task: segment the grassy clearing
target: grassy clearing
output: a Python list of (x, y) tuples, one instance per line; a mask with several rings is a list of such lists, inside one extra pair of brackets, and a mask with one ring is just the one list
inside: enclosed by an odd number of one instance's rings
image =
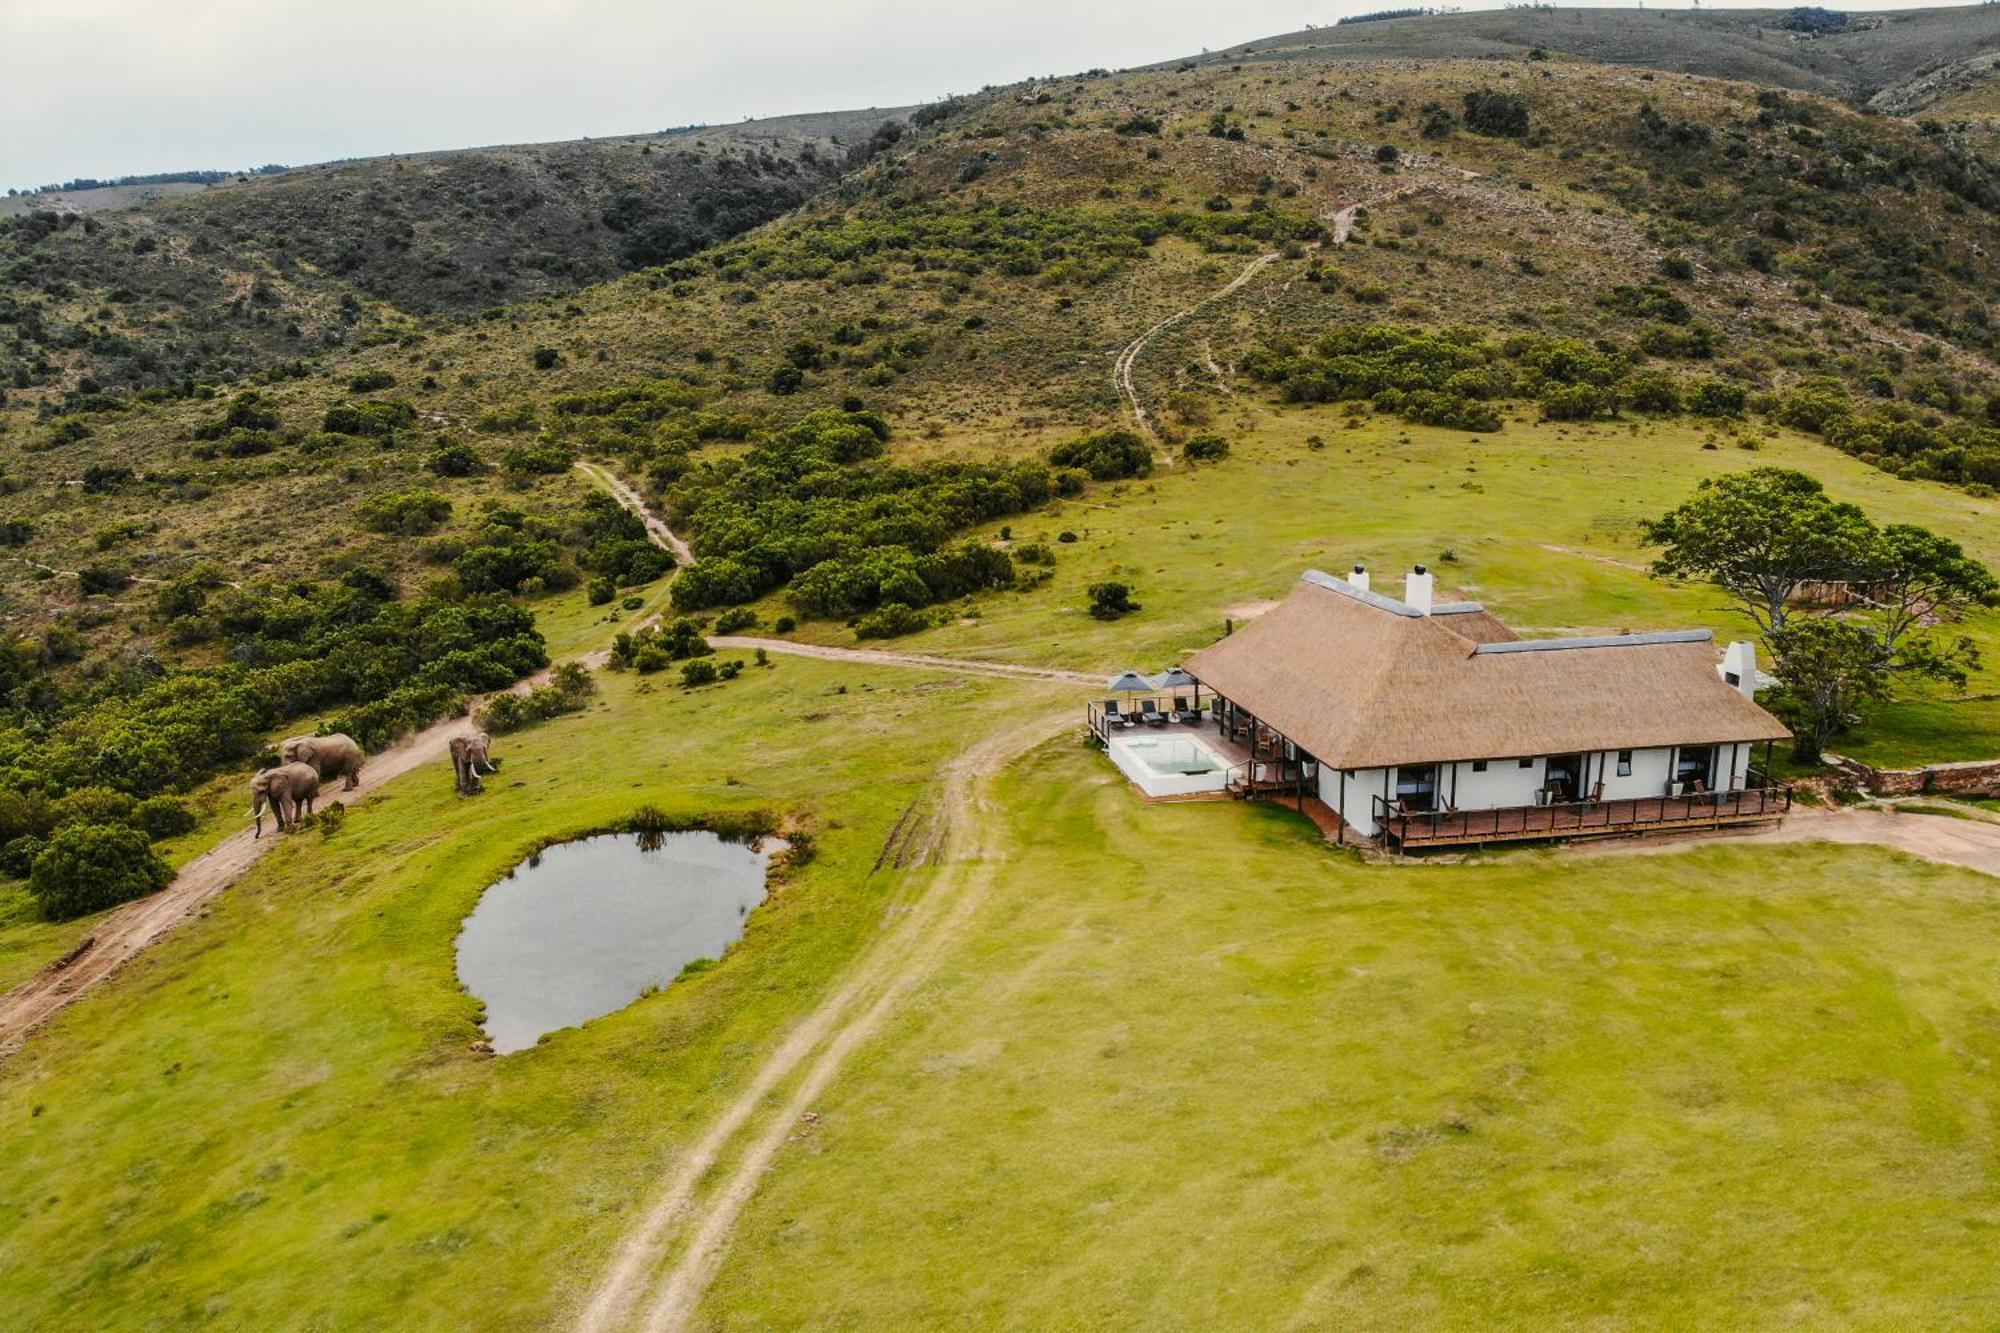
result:
[(1097, 759), (1052, 746), (1001, 783), (1014, 832), (1003, 875), (970, 943), (833, 1088), (787, 1148), (749, 1212), (706, 1310), (713, 1325), (736, 1327), (1534, 1327), (1591, 1322), (1644, 1326), (1937, 1326), (1978, 1319), (1996, 1300), (1987, 1235), (2000, 1219), (1993, 1173), (1991, 962), (2000, 927), (1988, 880), (1868, 851), (1726, 847), (1648, 857), (1511, 856), (1479, 867), (1370, 868), (1330, 850), (1284, 811), (1224, 804), (1141, 807)]
[[(917, 875), (871, 873), (887, 832), (947, 755), (1048, 691), (1010, 682), (962, 682), (790, 660), (722, 687), (687, 694), (656, 680), (610, 675), (593, 709), (499, 742), (504, 768), (478, 800), (455, 798), (444, 766), (414, 774), (357, 807), (336, 838), (292, 837), (219, 900), (0, 1068), (0, 1304), (22, 1326), (156, 1327), (217, 1320), (240, 1327), (543, 1326), (588, 1281), (664, 1164), (793, 1016), (811, 1004)], [(532, 1051), (497, 1060), (472, 1053), (477, 1003), (457, 990), (452, 952), (460, 921), (485, 888), (539, 838), (602, 824), (648, 802), (683, 812), (755, 807), (807, 817), (820, 858), (772, 897), (722, 966)]]
[[(1800, 467), (1884, 521), (1920, 522), (1961, 541), (1988, 564), (2000, 567), (2000, 504), (1931, 483), (1900, 482), (1828, 448), (1788, 432), (1763, 440), (1755, 451), (1736, 447), (1711, 428), (1691, 423), (1571, 426), (1515, 421), (1496, 434), (1476, 436), (1371, 417), (1351, 431), (1337, 409), (1272, 409), (1243, 402), (1228, 429), (1236, 450), (1224, 464), (1172, 470), (1007, 524), (1017, 539), (1052, 542), (1058, 561), (1053, 580), (1024, 594), (983, 598), (969, 605), (972, 616), (895, 643), (919, 650), (1098, 669), (1159, 669), (1224, 633), (1224, 620), (1261, 600), (1282, 597), (1301, 568), (1314, 564), (1337, 573), (1362, 560), (1392, 594), (1411, 564), (1426, 561), (1440, 577), (1440, 595), (1481, 599), (1527, 634), (1707, 625), (1723, 639), (1753, 632), (1712, 588), (1651, 579), (1637, 525), (1682, 500), (1702, 476), (1764, 464)], [(1899, 704), (1835, 748), (1876, 763), (2000, 756), (2000, 617), (1988, 614), (1967, 627), (1986, 649), (1988, 665), (1962, 702), (1928, 697)], [(1130, 582), (1144, 611), (1110, 625), (1085, 615), (1087, 585), (1107, 577)], [(804, 637), (851, 644), (852, 631), (824, 622), (801, 626)], [(767, 622), (784, 611), (781, 594), (760, 607)]]

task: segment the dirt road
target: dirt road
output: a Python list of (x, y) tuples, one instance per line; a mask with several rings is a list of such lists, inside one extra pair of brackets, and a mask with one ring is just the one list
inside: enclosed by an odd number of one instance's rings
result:
[(886, 665), (1077, 685), (1100, 689), (1107, 679), (1103, 675), (995, 661), (821, 645), (753, 636), (714, 636), (708, 641), (719, 649), (755, 650), (760, 647), (771, 653), (864, 664)]
[[(77, 953), (52, 965), (0, 998), (0, 1056), (17, 1049), (33, 1030), (201, 908), (241, 876), (281, 839), (274, 831), (259, 839), (247, 826), (188, 862), (164, 891), (122, 906), (105, 918)], [(336, 800), (352, 805), (394, 779), (445, 755), (450, 737), (473, 729), (468, 719), (457, 718), (431, 726), (398, 745), (369, 758), (363, 770), (360, 789), (349, 793), (330, 786), (322, 791), (320, 805)]]
[[(991, 780), (1022, 754), (1076, 722), (1073, 706), (1067, 704), (1004, 732), (981, 739), (944, 767), (937, 818), (946, 822), (946, 867), (828, 998), (794, 1028), (663, 1182), (660, 1192), (621, 1245), (574, 1326), (585, 1333), (623, 1329), (670, 1330), (686, 1328), (727, 1247), (729, 1235), (773, 1158), (855, 1049), (871, 1037), (958, 940), (991, 888), (1003, 831), (991, 801)], [(718, 1164), (731, 1148), (739, 1149), (718, 1174)]]
[(696, 557), (690, 545), (675, 533), (651, 511), (637, 491), (622, 479), (597, 464), (580, 461), (573, 466), (602, 487), (645, 524), (648, 536), (656, 544), (670, 551), (682, 568), (696, 564)]
[(1253, 259), (1227, 284), (1194, 305), (1166, 317), (1143, 332), (1121, 351), (1114, 366), (1114, 385), (1131, 410), (1136, 424), (1148, 434), (1157, 437), (1157, 433), (1139, 397), (1133, 377), (1136, 361), (1150, 340), (1167, 329), (1191, 317), (1212, 303), (1222, 300), (1240, 289), (1264, 268), (1281, 257), (1276, 251)]

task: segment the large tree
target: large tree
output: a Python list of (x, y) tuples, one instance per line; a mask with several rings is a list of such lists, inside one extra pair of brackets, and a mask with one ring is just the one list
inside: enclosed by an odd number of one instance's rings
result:
[(1798, 471), (1762, 466), (1743, 473), (1705, 479), (1691, 498), (1647, 527), (1649, 540), (1666, 548), (1654, 563), (1654, 572), (1666, 576), (1703, 578), (1728, 591), (1766, 634), (1783, 629), (1793, 603), (1807, 585), (1850, 578), (1865, 565), (1879, 534), (1858, 506), (1830, 499), (1818, 481)]
[(1883, 529), (1867, 556), (1864, 578), (1869, 603), (1876, 609), (1875, 623), (1884, 651), (1891, 656), (1901, 653), (1913, 636), (1939, 624), (1957, 621), (1970, 605), (1993, 603), (2000, 590), (1992, 574), (1964, 552), (1959, 544), (1915, 525), (1895, 524)]
[[(1816, 763), (1827, 740), (1857, 721), (1866, 705), (1888, 698), (1895, 677), (1964, 686), (1979, 657), (1971, 638), (1944, 632), (1972, 606), (2000, 599), (1995, 578), (1955, 542), (1912, 524), (1878, 528), (1855, 506), (1830, 499), (1818, 481), (1794, 470), (1759, 468), (1702, 482), (1694, 496), (1647, 528), (1650, 538), (1666, 547), (1653, 568), (1659, 574), (1702, 577), (1725, 589), (1764, 632), (1780, 688), (1771, 702), (1795, 728), (1797, 759)], [(1855, 596), (1839, 607), (1800, 608), (1801, 592), (1818, 583), (1845, 583)]]
[(1770, 703), (1794, 731), (1793, 758), (1803, 764), (1819, 764), (1826, 742), (1859, 719), (1861, 707), (1887, 697), (1888, 677), (1881, 667), (1878, 637), (1864, 625), (1831, 616), (1800, 616), (1769, 636), (1778, 688)]

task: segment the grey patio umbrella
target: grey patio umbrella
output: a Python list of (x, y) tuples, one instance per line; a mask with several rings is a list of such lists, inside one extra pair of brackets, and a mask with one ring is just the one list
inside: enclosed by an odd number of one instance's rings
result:
[(1198, 711), (1200, 704), (1200, 681), (1177, 665), (1170, 668), (1156, 679), (1156, 687), (1163, 693), (1192, 689), (1194, 704)]
[(1106, 688), (1113, 693), (1151, 693), (1155, 689), (1153, 682), (1135, 670), (1127, 670), (1109, 681)]

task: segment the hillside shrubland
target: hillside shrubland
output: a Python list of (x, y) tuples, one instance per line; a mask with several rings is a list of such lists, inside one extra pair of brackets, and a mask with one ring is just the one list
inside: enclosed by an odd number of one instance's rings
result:
[[(539, 655), (528, 604), (586, 585), (596, 606), (670, 568), (637, 522), (570, 472), (576, 459), (602, 460), (649, 489), (701, 556), (672, 594), (690, 616), (781, 594), (793, 614), (884, 636), (927, 628), (954, 602), (1048, 576), (1022, 547), (969, 540), (976, 527), (1147, 475), (1156, 458), (1110, 381), (1118, 350), (1155, 328), (1132, 374), (1167, 452), (1218, 458), (1212, 426), (1234, 392), (1393, 414), (1417, 426), (1485, 434), (1508, 422), (1694, 416), (1731, 435), (1797, 429), (1892, 473), (1985, 488), (2000, 480), (1989, 294), (2000, 282), (1995, 165), (1951, 126), (1867, 115), (1810, 93), (1547, 58), (1376, 64), (1261, 47), (1240, 58), (1037, 81), (938, 104), (907, 120), (757, 143), (679, 136), (335, 166), (119, 213), (19, 217), (0, 235), (0, 447), (8, 674), (0, 773), (21, 791), (105, 783), (150, 796), (241, 760), (284, 717), (333, 716), (374, 742), (526, 671)], [(123, 737), (171, 725), (187, 742), (126, 764)], [(1372, 43), (1427, 18), (1353, 25)], [(1202, 303), (1269, 255), (1229, 300)]]

